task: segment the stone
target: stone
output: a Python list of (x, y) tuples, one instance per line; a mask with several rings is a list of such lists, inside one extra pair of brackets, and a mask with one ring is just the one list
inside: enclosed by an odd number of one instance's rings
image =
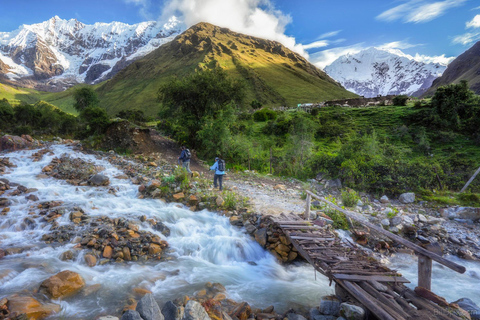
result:
[(27, 148), (33, 145), (32, 144), (31, 142), (23, 138), (18, 136), (5, 135), (0, 138), (0, 151), (8, 150), (12, 150), (13, 151)]
[(61, 309), (60, 305), (50, 303), (42, 305), (40, 302), (32, 297), (24, 296), (13, 295), (8, 297), (7, 307), (11, 314), (17, 313), (18, 315), (25, 314), (27, 319), (32, 320), (43, 319), (54, 313), (58, 313)]
[(255, 231), (254, 236), (256, 241), (263, 247), (265, 247), (267, 242), (267, 230), (266, 228), (262, 228)]
[(91, 295), (97, 292), (101, 289), (101, 284), (94, 284), (89, 286), (88, 286), (83, 289), (81, 293), (84, 297)]
[(126, 261), (130, 261), (132, 260), (131, 255), (130, 249), (127, 247), (123, 247), (122, 251), (124, 256), (124, 258)]
[(31, 194), (25, 197), (25, 198), (30, 201), (37, 201), (40, 199), (35, 195)]
[(328, 180), (325, 184), (325, 188), (335, 188), (340, 189), (342, 188), (342, 184), (340, 179), (335, 179), (333, 180)]
[(81, 276), (77, 273), (69, 270), (65, 270), (42, 282), (39, 290), (43, 291), (52, 298), (63, 298), (72, 295), (76, 293), (85, 286), (85, 282)]
[(474, 303), (471, 299), (467, 298), (462, 298), (452, 303), (454, 303), (458, 305), (458, 306), (466, 311), (470, 314), (471, 319), (480, 319), (480, 307)]
[(380, 202), (385, 204), (388, 203), (389, 203), (389, 198), (385, 195), (384, 195), (380, 198)]
[(397, 226), (401, 224), (402, 222), (402, 217), (398, 216), (396, 216), (392, 218), (391, 221), (390, 220), (392, 226)]
[(184, 312), (184, 308), (176, 305), (171, 301), (167, 301), (161, 310), (165, 320), (178, 320), (182, 319)]
[(91, 254), (86, 254), (84, 257), (84, 259), (86, 263), (89, 267), (94, 267), (96, 265), (97, 261), (96, 257)]
[(281, 243), (275, 247), (275, 251), (279, 254), (283, 256), (284, 255), (288, 255), (288, 251), (289, 252), (291, 251), (290, 247), (287, 246)]
[(403, 219), (402, 224), (405, 226), (410, 226), (414, 225), (414, 223), (413, 219), (408, 216), (402, 216), (402, 221)]
[(406, 204), (413, 203), (415, 200), (415, 193), (411, 192), (407, 193), (402, 193), (399, 197), (399, 201), (404, 204)]
[(136, 308), (136, 310), (144, 320), (164, 320), (164, 317), (158, 305), (153, 296), (154, 295), (150, 293), (146, 293), (138, 302)]
[(173, 195), (173, 199), (176, 201), (183, 200), (181, 199), (185, 198), (185, 194), (182, 192), (178, 193), (177, 193)]
[[(186, 305), (184, 310), (184, 314), (182, 318), (182, 320), (209, 320), (211, 319), (205, 309), (201, 304), (196, 301), (192, 300), (189, 300)], [(242, 319), (239, 318), (239, 320), (245, 320), (248, 318)]]
[(390, 225), (390, 220), (386, 218), (381, 220), (381, 225), (384, 227), (389, 227)]
[(249, 304), (245, 302), (244, 302), (240, 304), (232, 311), (232, 318), (238, 318), (238, 320), (247, 320), (247, 319), (251, 317), (249, 316), (253, 313)]
[(422, 214), (418, 214), (418, 216), (417, 217), (419, 222), (423, 223), (427, 223), (428, 221), (428, 219)]
[(307, 320), (306, 318), (301, 315), (293, 313), (288, 313), (287, 315), (287, 319), (290, 320)]
[(114, 316), (108, 315), (106, 316), (99, 317), (98, 319), (95, 320), (119, 320), (119, 318)]
[(100, 174), (95, 174), (88, 180), (88, 184), (94, 186), (106, 186), (110, 184), (109, 178), (107, 176)]
[(280, 190), (285, 191), (287, 189), (285, 185), (279, 184), (278, 184), (274, 186), (274, 190)]
[(162, 251), (162, 247), (159, 245), (154, 243), (150, 243), (149, 247), (148, 248), (148, 253), (151, 255), (160, 254)]
[(121, 320), (144, 320), (137, 311), (133, 310), (128, 310), (124, 313), (123, 314)]
[(364, 205), (364, 203), (360, 200), (358, 200), (356, 205), (360, 207), (363, 207)]
[(358, 306), (347, 303), (342, 303), (340, 306), (340, 316), (344, 317), (347, 320), (363, 320), (365, 317), (365, 310), (362, 308)]
[(70, 250), (63, 252), (60, 257), (60, 258), (62, 261), (66, 261), (73, 260), (74, 256), (73, 252)]
[(335, 296), (331, 295), (329, 296), (323, 296), (320, 300), (319, 312), (322, 314), (327, 315), (338, 315), (340, 310), (340, 305), (341, 301)]
[(216, 205), (219, 207), (223, 206), (224, 202), (225, 203), (224, 199), (220, 196), (217, 196), (216, 201)]
[(195, 195), (190, 195), (189, 198), (189, 204), (193, 206), (198, 204), (199, 202), (199, 200), (197, 196)]
[(147, 294), (152, 294), (152, 291), (148, 290), (149, 289), (139, 288), (134, 288), (133, 291), (136, 296), (140, 296), (142, 297)]
[(392, 208), (388, 207), (382, 212), (387, 215), (392, 214), (394, 214), (394, 210)]
[(108, 259), (112, 258), (113, 250), (114, 249), (110, 246), (105, 246), (105, 248), (104, 248), (102, 256), (107, 259)]

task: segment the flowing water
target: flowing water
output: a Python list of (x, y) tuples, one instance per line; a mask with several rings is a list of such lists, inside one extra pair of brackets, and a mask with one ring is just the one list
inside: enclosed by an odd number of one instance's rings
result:
[[(39, 202), (57, 200), (64, 202), (64, 206), (78, 206), (91, 216), (107, 215), (112, 218), (121, 217), (138, 221), (139, 216), (155, 217), (169, 227), (171, 234), (167, 238), (150, 228), (148, 224), (141, 224), (140, 228), (156, 234), (168, 241), (173, 259), (166, 261), (111, 263), (90, 268), (85, 265), (83, 256), (87, 251), (82, 251), (74, 261), (61, 261), (59, 255), (75, 246), (71, 243), (46, 245), (41, 239), (42, 235), (49, 232), (50, 225), (39, 220), (33, 229), (25, 228), (23, 221), (30, 213), (39, 211), (31, 201), (27, 202), (24, 195), (10, 197), (12, 203), (8, 214), (0, 217), (0, 245), (3, 249), (20, 247), (29, 249), (19, 254), (9, 255), (0, 260), (0, 298), (15, 293), (27, 293), (37, 290), (42, 281), (63, 270), (78, 272), (85, 280), (87, 285), (101, 284), (101, 289), (94, 294), (85, 297), (80, 294), (57, 302), (61, 304), (62, 310), (58, 317), (69, 319), (91, 317), (101, 314), (119, 314), (133, 288), (142, 287), (151, 290), (160, 303), (187, 295), (191, 295), (204, 286), (206, 282), (220, 282), (226, 287), (228, 297), (237, 301), (246, 301), (255, 307), (263, 308), (273, 304), (278, 313), (293, 307), (310, 307), (318, 305), (320, 296), (332, 293), (327, 280), (320, 276), (315, 280), (315, 275), (312, 267), (303, 263), (287, 267), (279, 265), (274, 258), (240, 229), (230, 225), (228, 219), (208, 211), (195, 212), (153, 199), (138, 199), (138, 187), (128, 181), (114, 178), (122, 172), (104, 160), (80, 153), (62, 145), (56, 145), (51, 147), (55, 155), (45, 155), (40, 162), (32, 162), (31, 156), (35, 151), (19, 151), (6, 154), (17, 167), (9, 169), (2, 177), (30, 188), (38, 189), (34, 194), (38, 196)], [(43, 168), (55, 157), (65, 154), (91, 161), (106, 168), (102, 173), (109, 176), (112, 186), (119, 190), (114, 194), (108, 193), (108, 187), (80, 187), (69, 185), (65, 181), (52, 178), (36, 178)], [(71, 223), (66, 214), (56, 220), (60, 225)]]

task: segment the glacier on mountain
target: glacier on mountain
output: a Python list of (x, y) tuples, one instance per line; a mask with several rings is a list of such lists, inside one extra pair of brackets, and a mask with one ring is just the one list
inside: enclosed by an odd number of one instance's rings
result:
[(0, 77), (21, 84), (31, 84), (35, 87), (43, 87), (56, 86), (55, 90), (62, 90), (77, 83), (96, 83), (107, 79), (133, 61), (144, 56), (165, 43), (170, 41), (182, 31), (181, 23), (174, 16), (165, 24), (154, 21), (143, 22), (131, 25), (119, 22), (105, 23), (96, 23), (92, 25), (83, 24), (75, 19), (64, 20), (56, 16), (40, 24), (24, 25), (12, 32), (0, 32)]
[(353, 54), (348, 54), (340, 57), (324, 69), (327, 74), (340, 83), (348, 90), (365, 97), (372, 97), (405, 94), (411, 96), (419, 96), (427, 90), (432, 84), (435, 79), (442, 75), (447, 66), (439, 63), (426, 63), (419, 61), (397, 49), (384, 49), (372, 47)]

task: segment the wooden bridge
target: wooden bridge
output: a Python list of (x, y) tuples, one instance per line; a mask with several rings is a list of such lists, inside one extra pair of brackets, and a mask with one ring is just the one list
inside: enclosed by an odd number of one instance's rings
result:
[[(466, 319), (455, 305), (451, 306), (442, 298), (437, 296), (430, 291), (431, 283), (432, 259), (460, 273), (465, 273), (465, 268), (417, 245), (370, 223), (353, 212), (342, 209), (331, 202), (307, 190), (306, 220), (301, 219), (298, 215), (290, 214), (281, 216), (274, 220), (283, 231), (301, 255), (319, 272), (326, 276), (347, 292), (370, 311), (376, 318), (384, 320), (403, 319)], [(312, 197), (316, 198), (334, 209), (344, 213), (347, 217), (358, 222), (372, 231), (377, 232), (415, 251), (418, 255), (419, 273), (419, 285), (414, 291), (403, 285), (410, 282), (395, 271), (388, 268), (366, 253), (363, 249), (348, 241), (343, 241), (332, 231), (324, 227), (321, 221), (308, 222), (310, 215), (310, 202)]]

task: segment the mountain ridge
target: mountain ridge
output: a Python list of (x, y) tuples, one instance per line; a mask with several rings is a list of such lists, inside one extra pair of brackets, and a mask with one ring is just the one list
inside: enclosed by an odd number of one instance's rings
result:
[(341, 83), (345, 88), (365, 97), (370, 97), (405, 94), (411, 96), (419, 96), (425, 92), (431, 85), (435, 79), (443, 73), (446, 67), (438, 63), (426, 63), (417, 61), (412, 57), (405, 54), (399, 50), (391, 50), (371, 47), (354, 54), (348, 54), (340, 57), (324, 69), (333, 78)]
[[(248, 101), (256, 100), (265, 105), (275, 106), (284, 105), (295, 105), (299, 103), (321, 101), (339, 98), (356, 97), (356, 95), (346, 90), (338, 83), (303, 57), (275, 41), (267, 40), (239, 33), (207, 23), (201, 22), (191, 27), (170, 42), (165, 44), (121, 71), (110, 80), (99, 85), (98, 92), (108, 111), (113, 114), (120, 104), (141, 105), (149, 110), (157, 107), (156, 94), (160, 85), (172, 76), (182, 77), (199, 70), (221, 68), (231, 77), (245, 81)], [(131, 91), (137, 92), (134, 98)], [(125, 91), (124, 87), (132, 90)]]
[(159, 22), (149, 21), (131, 25), (119, 22), (103, 23), (96, 23), (92, 25), (86, 25), (75, 19), (64, 20), (56, 16), (41, 23), (30, 25), (23, 25), (11, 32), (0, 32), (0, 76), (4, 82), (47, 91), (60, 91), (79, 83), (86, 83), (93, 84), (110, 78), (117, 72), (138, 58), (142, 57), (180, 33), (179, 21), (174, 17), (162, 26)]

